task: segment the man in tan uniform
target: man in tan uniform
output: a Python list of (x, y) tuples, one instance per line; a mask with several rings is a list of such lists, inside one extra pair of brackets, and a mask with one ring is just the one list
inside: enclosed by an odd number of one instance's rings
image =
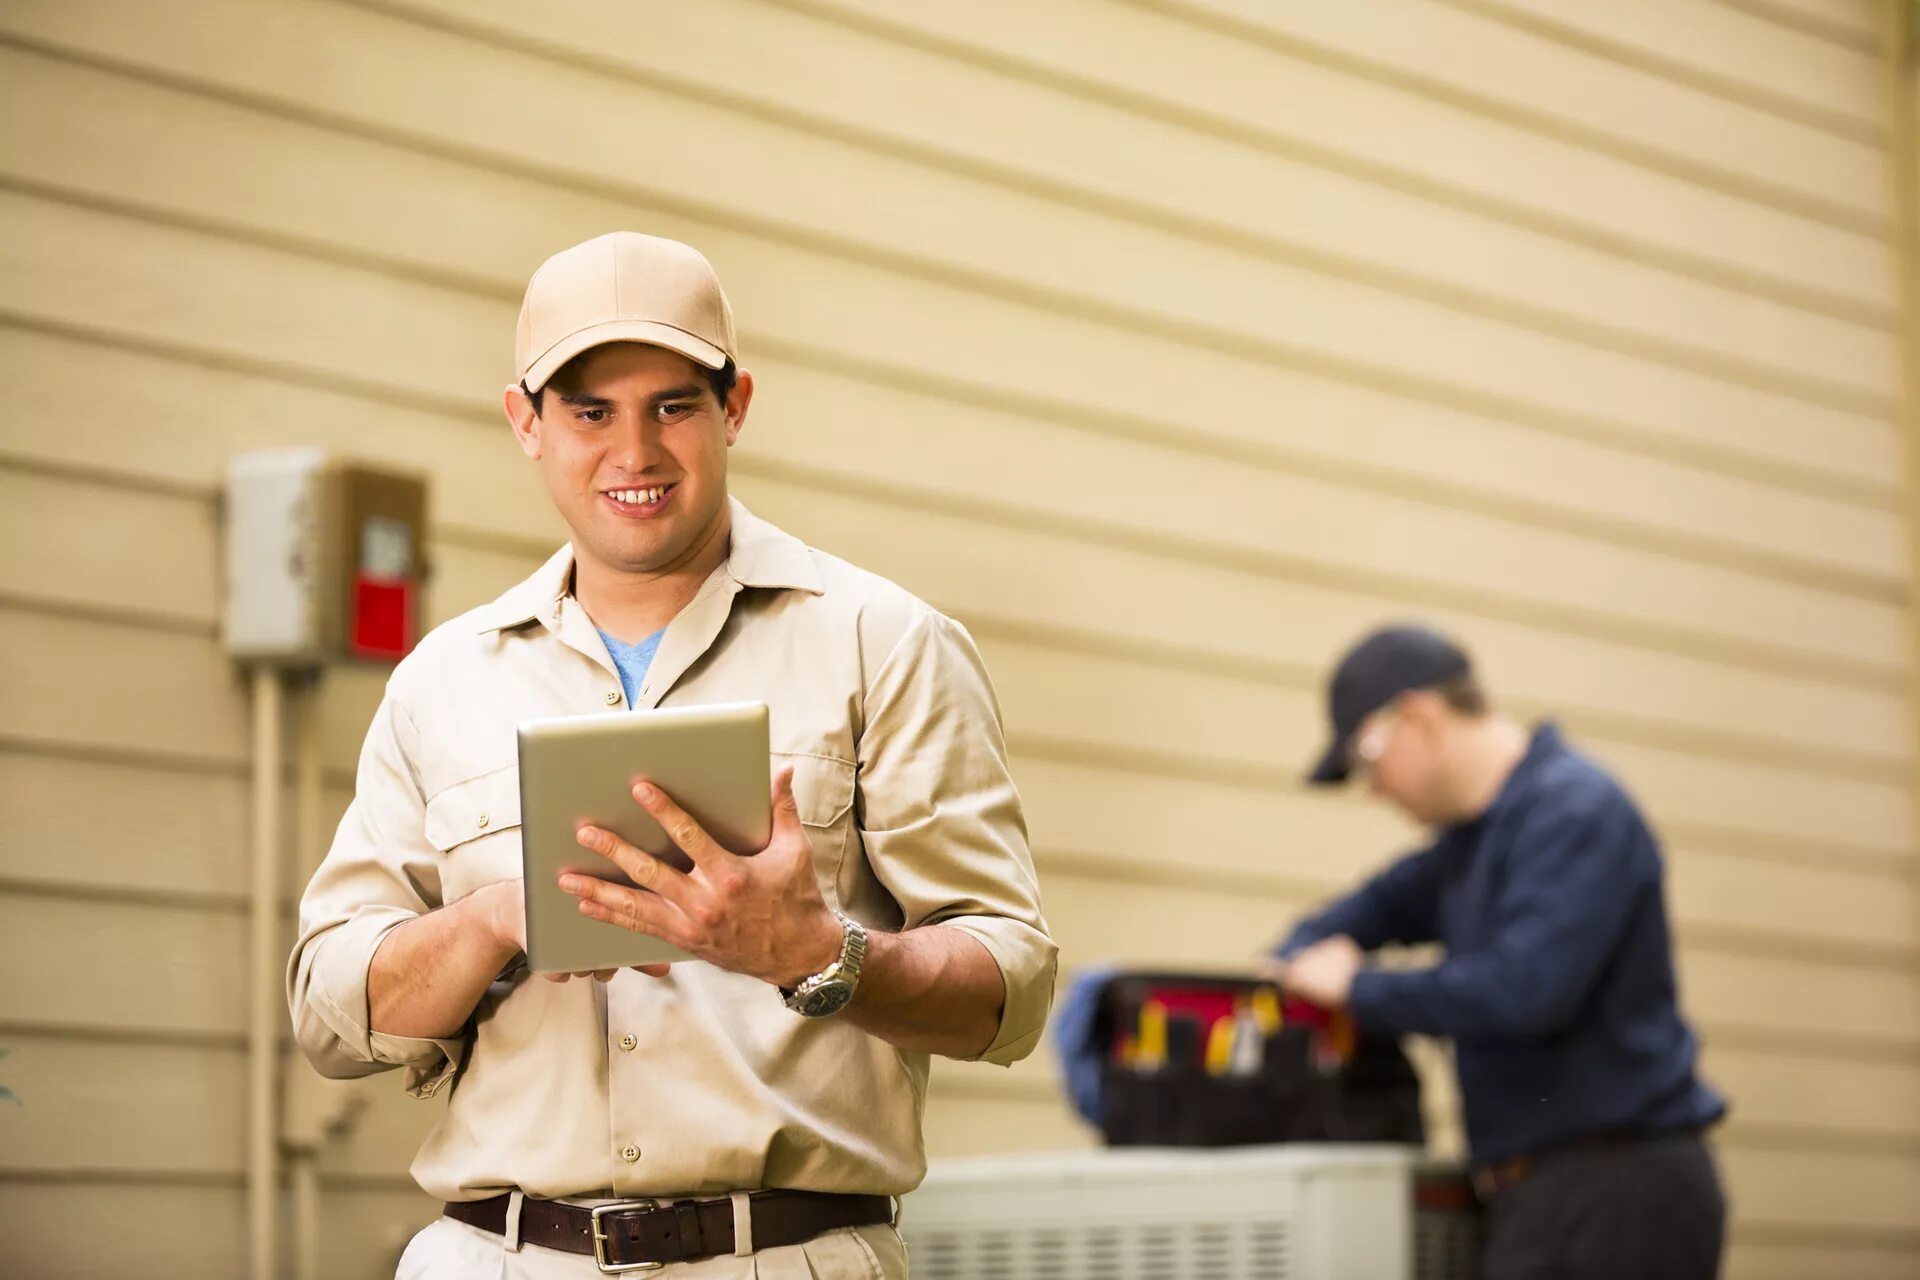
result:
[[(411, 1242), (400, 1275), (574, 1276), (657, 1262), (673, 1277), (902, 1276), (906, 1269), (891, 1204), (924, 1176), (921, 1118), (931, 1054), (1009, 1064), (1032, 1050), (1047, 1016), (1055, 966), (993, 693), (968, 633), (914, 596), (761, 522), (727, 494), (727, 460), (752, 403), (752, 376), (736, 367), (732, 315), (708, 262), (685, 244), (618, 232), (559, 253), (532, 277), (519, 319), (517, 382), (505, 389), (506, 416), (571, 531), (570, 543), (522, 584), (434, 630), (394, 672), (364, 744), (353, 804), (304, 898), (288, 993), (298, 1041), (318, 1071), (340, 1078), (402, 1067), (410, 1094), (449, 1098), (411, 1171), (448, 1211)], [(699, 961), (548, 982), (525, 969), (515, 727), (526, 718), (741, 700), (769, 703), (775, 760), (773, 841), (755, 858), (722, 851), (665, 796), (641, 784), (634, 792), (696, 864), (684, 875), (589, 827), (580, 836), (654, 892), (563, 880), (588, 914), (669, 940)]]

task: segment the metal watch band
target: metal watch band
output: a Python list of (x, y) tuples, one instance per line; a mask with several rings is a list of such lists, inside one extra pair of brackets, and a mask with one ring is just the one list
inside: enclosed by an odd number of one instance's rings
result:
[(823, 988), (838, 984), (845, 987), (848, 999), (857, 983), (868, 948), (866, 930), (858, 922), (836, 910), (835, 917), (841, 922), (844, 932), (840, 956), (827, 969), (803, 981), (795, 988), (781, 990), (785, 1003), (796, 1012), (807, 1014), (809, 998)]

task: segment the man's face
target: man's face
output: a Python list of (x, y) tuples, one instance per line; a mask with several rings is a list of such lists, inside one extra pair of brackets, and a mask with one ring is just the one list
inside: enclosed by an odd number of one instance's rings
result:
[(1365, 782), (1370, 794), (1390, 802), (1421, 824), (1434, 825), (1452, 820), (1444, 764), (1447, 710), (1442, 699), (1429, 691), (1415, 691), (1403, 695), (1364, 721), (1354, 737), (1352, 751), (1354, 773)]
[(571, 532), (577, 555), (620, 573), (656, 576), (694, 560), (725, 517), (727, 454), (742, 427), (752, 392), (751, 377), (742, 371), (727, 405), (717, 401), (706, 370), (674, 352), (636, 343), (612, 343), (591, 349), (547, 383), (539, 414), (517, 386), (506, 390), (506, 411), (524, 452), (539, 463), (549, 494)]

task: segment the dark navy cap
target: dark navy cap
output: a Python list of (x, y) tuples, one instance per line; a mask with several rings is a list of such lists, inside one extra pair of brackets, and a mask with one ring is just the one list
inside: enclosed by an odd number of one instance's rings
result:
[(1307, 782), (1321, 786), (1345, 781), (1349, 777), (1351, 741), (1365, 719), (1407, 691), (1433, 687), (1468, 673), (1472, 667), (1466, 653), (1445, 637), (1421, 626), (1397, 626), (1376, 631), (1357, 643), (1341, 661), (1327, 690), (1333, 739)]

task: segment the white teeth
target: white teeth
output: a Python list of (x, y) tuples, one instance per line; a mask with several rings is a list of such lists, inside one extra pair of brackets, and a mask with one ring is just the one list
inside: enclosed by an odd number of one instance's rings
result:
[(645, 489), (634, 489), (610, 491), (610, 496), (623, 503), (631, 505), (642, 505), (657, 502), (666, 495), (669, 486), (661, 486)]

